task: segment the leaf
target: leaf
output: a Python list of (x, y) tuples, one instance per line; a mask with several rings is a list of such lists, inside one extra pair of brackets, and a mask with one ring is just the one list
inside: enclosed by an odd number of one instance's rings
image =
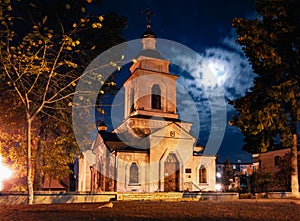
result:
[(77, 68), (79, 66), (75, 63), (70, 61), (65, 60), (65, 62), (68, 66), (69, 67)]
[(42, 23), (45, 24), (47, 20), (48, 16), (45, 16), (43, 19)]
[(101, 23), (104, 19), (104, 18), (102, 15), (98, 17), (98, 18)]
[(100, 23), (92, 23), (92, 28), (102, 28), (102, 24)]

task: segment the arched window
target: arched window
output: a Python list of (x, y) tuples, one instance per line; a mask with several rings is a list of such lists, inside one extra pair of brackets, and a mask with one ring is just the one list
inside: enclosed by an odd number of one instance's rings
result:
[(199, 183), (207, 183), (207, 173), (206, 169), (202, 164), (199, 170)]
[(153, 84), (152, 91), (152, 98), (151, 96), (152, 104), (152, 109), (159, 109), (160, 111), (161, 107), (161, 91), (159, 85), (155, 84), (154, 86)]
[(138, 166), (135, 162), (131, 164), (130, 169), (130, 183), (139, 183), (139, 170)]

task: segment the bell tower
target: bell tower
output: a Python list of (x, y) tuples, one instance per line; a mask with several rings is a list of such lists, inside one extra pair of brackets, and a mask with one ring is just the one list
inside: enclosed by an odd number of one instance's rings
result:
[(125, 92), (124, 120), (129, 117), (138, 115), (154, 117), (155, 116), (174, 119), (178, 119), (178, 116), (176, 112), (176, 80), (178, 76), (169, 73), (169, 66), (170, 62), (164, 59), (156, 48), (156, 35), (151, 31), (150, 18), (151, 13), (147, 12), (147, 30), (143, 33), (141, 42), (142, 42), (143, 49), (136, 60), (130, 68), (131, 75), (124, 84)]

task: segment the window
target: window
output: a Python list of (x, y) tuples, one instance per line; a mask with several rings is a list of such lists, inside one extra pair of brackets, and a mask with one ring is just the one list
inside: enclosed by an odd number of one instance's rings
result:
[(202, 165), (199, 170), (199, 183), (207, 183), (207, 173), (206, 168)]
[(155, 84), (154, 86), (153, 84), (152, 91), (152, 98), (151, 96), (152, 109), (159, 109), (160, 111), (161, 107), (161, 91), (159, 85)]
[(139, 183), (139, 169), (137, 164), (136, 163), (132, 163), (130, 167), (130, 183)]
[(280, 164), (280, 156), (275, 156), (274, 159), (274, 165), (277, 166)]
[(191, 173), (191, 168), (186, 168), (185, 171), (185, 173)]
[(130, 109), (130, 113), (131, 113), (135, 110), (134, 105), (135, 107), (134, 100), (134, 95), (135, 97), (134, 93), (134, 89), (131, 90), (130, 105), (131, 105)]

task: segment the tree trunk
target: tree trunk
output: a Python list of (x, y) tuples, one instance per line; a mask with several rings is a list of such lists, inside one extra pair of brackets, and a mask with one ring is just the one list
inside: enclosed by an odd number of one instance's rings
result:
[[(35, 170), (33, 184), (34, 191), (40, 191), (43, 189), (44, 179), (44, 173), (43, 169), (44, 165), (44, 146), (42, 142), (42, 141), (46, 141), (45, 127), (47, 127), (43, 124), (42, 124), (39, 129), (39, 139), (37, 148), (37, 152), (35, 162)], [(44, 117), (41, 118), (42, 122), (46, 122), (46, 118)]]
[(41, 140), (42, 137), (40, 132), (40, 139), (38, 143), (37, 149), (37, 153), (35, 161), (35, 171), (34, 176), (33, 189), (36, 191), (41, 191), (43, 187), (44, 179), (43, 166), (44, 156), (43, 151), (44, 153), (44, 147)]
[(32, 172), (31, 155), (31, 132), (32, 120), (30, 117), (29, 113), (26, 113), (27, 127), (27, 180), (28, 198), (28, 204), (32, 204), (33, 202), (33, 189), (32, 176)]
[(298, 168), (297, 151), (297, 134), (293, 134), (293, 143), (291, 149), (291, 187), (292, 197), (295, 198), (299, 198), (299, 190), (298, 173)]

